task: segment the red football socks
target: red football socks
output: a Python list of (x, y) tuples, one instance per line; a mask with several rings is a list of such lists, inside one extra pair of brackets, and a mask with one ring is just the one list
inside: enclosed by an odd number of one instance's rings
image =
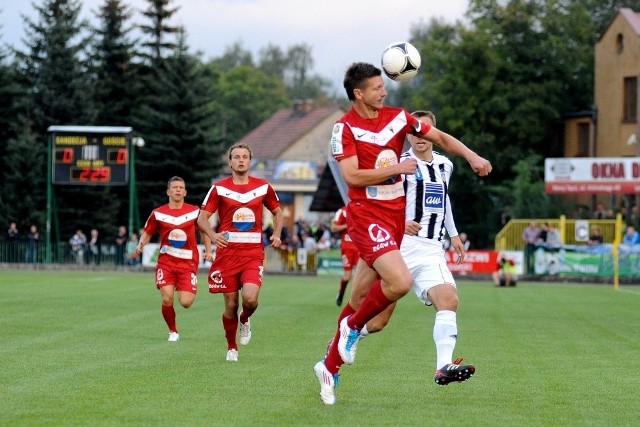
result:
[(353, 329), (361, 330), (368, 321), (386, 309), (393, 302), (386, 297), (382, 291), (381, 280), (377, 280), (372, 286), (365, 298), (356, 311), (348, 320), (348, 326)]
[(173, 305), (169, 306), (161, 305), (161, 309), (163, 317), (168, 327), (170, 332), (177, 332), (176, 321), (176, 314)]

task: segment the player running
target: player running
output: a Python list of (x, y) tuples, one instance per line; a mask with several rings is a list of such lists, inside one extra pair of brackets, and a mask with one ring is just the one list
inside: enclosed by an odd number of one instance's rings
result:
[[(258, 307), (258, 298), (263, 279), (264, 247), (262, 241), (263, 219), (263, 206), (270, 210), (274, 217), (274, 228), (270, 239), (273, 247), (278, 248), (282, 243), (280, 238), (283, 224), (283, 215), (276, 192), (266, 180), (250, 176), (249, 172), (252, 156), (251, 148), (244, 144), (236, 144), (229, 149), (228, 154), (231, 176), (218, 181), (211, 187), (202, 204), (198, 223), (217, 247), (216, 256), (210, 268), (208, 280), (210, 293), (223, 293), (225, 306), (222, 318), (222, 322), (228, 346), (226, 360), (234, 362), (238, 361), (238, 348), (236, 340), (238, 325), (240, 325), (240, 344), (247, 345), (251, 339), (252, 333), (249, 319)], [(209, 226), (209, 218), (217, 211), (219, 219), (218, 233), (214, 233)], [(242, 311), (238, 317), (240, 291), (242, 291)]]
[[(406, 200), (406, 216), (405, 235), (401, 245), (400, 251), (414, 279), (412, 289), (421, 303), (433, 307), (436, 311), (433, 329), (433, 338), (436, 350), (436, 370), (434, 376), (435, 383), (441, 385), (468, 380), (477, 371), (474, 365), (462, 364), (462, 357), (453, 361), (453, 353), (457, 341), (458, 331), (457, 323), (458, 295), (455, 281), (447, 265), (443, 243), (445, 228), (451, 239), (451, 244), (457, 254), (457, 262), (461, 263), (465, 256), (465, 248), (456, 228), (448, 193), (449, 183), (453, 170), (453, 163), (444, 156), (433, 151), (433, 143), (415, 136), (408, 136), (411, 148), (402, 155), (401, 162), (414, 157), (418, 162), (418, 168), (415, 174), (405, 176)], [(383, 312), (367, 323), (360, 333), (360, 340), (371, 333), (381, 331), (388, 322), (396, 306), (395, 302)], [(419, 110), (411, 114), (427, 123), (435, 126), (435, 117), (432, 112)]]
[[(160, 291), (162, 298), (161, 312), (169, 330), (169, 336), (168, 341), (175, 342), (179, 340), (179, 334), (176, 323), (176, 315), (173, 304), (176, 290), (178, 295), (178, 301), (184, 308), (188, 308), (193, 304), (198, 290), (197, 273), (199, 262), (199, 255), (196, 238), (196, 230), (199, 211), (197, 206), (185, 203), (185, 198), (187, 194), (185, 181), (181, 177), (174, 176), (168, 182), (166, 193), (169, 199), (169, 203), (153, 210), (146, 222), (135, 251), (139, 254), (143, 254), (143, 248), (157, 232), (160, 236), (160, 248), (155, 273), (156, 286)], [(206, 250), (205, 259), (212, 260), (211, 251), (211, 243), (204, 233), (202, 237)]]
[(336, 299), (336, 305), (341, 306), (348, 283), (352, 276), (352, 271), (358, 262), (359, 256), (357, 248), (347, 232), (347, 210), (345, 205), (336, 212), (331, 225), (331, 231), (335, 233), (340, 232), (341, 240), (340, 246), (343, 270), (343, 274), (340, 281), (338, 293)]

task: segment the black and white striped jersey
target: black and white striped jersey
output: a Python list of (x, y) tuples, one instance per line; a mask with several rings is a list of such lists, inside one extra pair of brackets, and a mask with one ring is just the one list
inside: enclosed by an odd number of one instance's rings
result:
[(421, 225), (421, 229), (416, 237), (405, 235), (404, 238), (418, 239), (425, 244), (433, 245), (437, 250), (442, 251), (442, 241), (446, 230), (450, 236), (457, 236), (457, 232), (453, 218), (448, 193), (449, 180), (453, 171), (453, 164), (448, 158), (434, 151), (433, 160), (429, 161), (420, 160), (414, 155), (413, 150), (410, 149), (402, 154), (401, 161), (414, 157), (417, 161), (417, 169), (415, 174), (404, 176), (404, 182), (406, 197), (406, 220), (413, 220)]

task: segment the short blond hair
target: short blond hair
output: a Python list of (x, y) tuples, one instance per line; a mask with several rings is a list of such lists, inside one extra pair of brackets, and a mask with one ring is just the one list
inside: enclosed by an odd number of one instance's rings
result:
[(248, 150), (250, 155), (250, 159), (252, 159), (252, 151), (249, 145), (241, 143), (237, 143), (239, 144), (235, 144), (229, 148), (228, 153), (228, 159), (231, 160), (232, 156), (232, 151), (239, 148)]

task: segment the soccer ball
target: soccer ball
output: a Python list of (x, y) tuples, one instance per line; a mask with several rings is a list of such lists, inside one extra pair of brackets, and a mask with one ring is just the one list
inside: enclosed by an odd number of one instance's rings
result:
[(421, 56), (417, 49), (411, 44), (407, 42), (395, 42), (388, 46), (382, 53), (381, 62), (382, 68), (385, 74), (391, 79), (397, 81), (407, 81), (414, 77), (417, 73), (421, 64)]

